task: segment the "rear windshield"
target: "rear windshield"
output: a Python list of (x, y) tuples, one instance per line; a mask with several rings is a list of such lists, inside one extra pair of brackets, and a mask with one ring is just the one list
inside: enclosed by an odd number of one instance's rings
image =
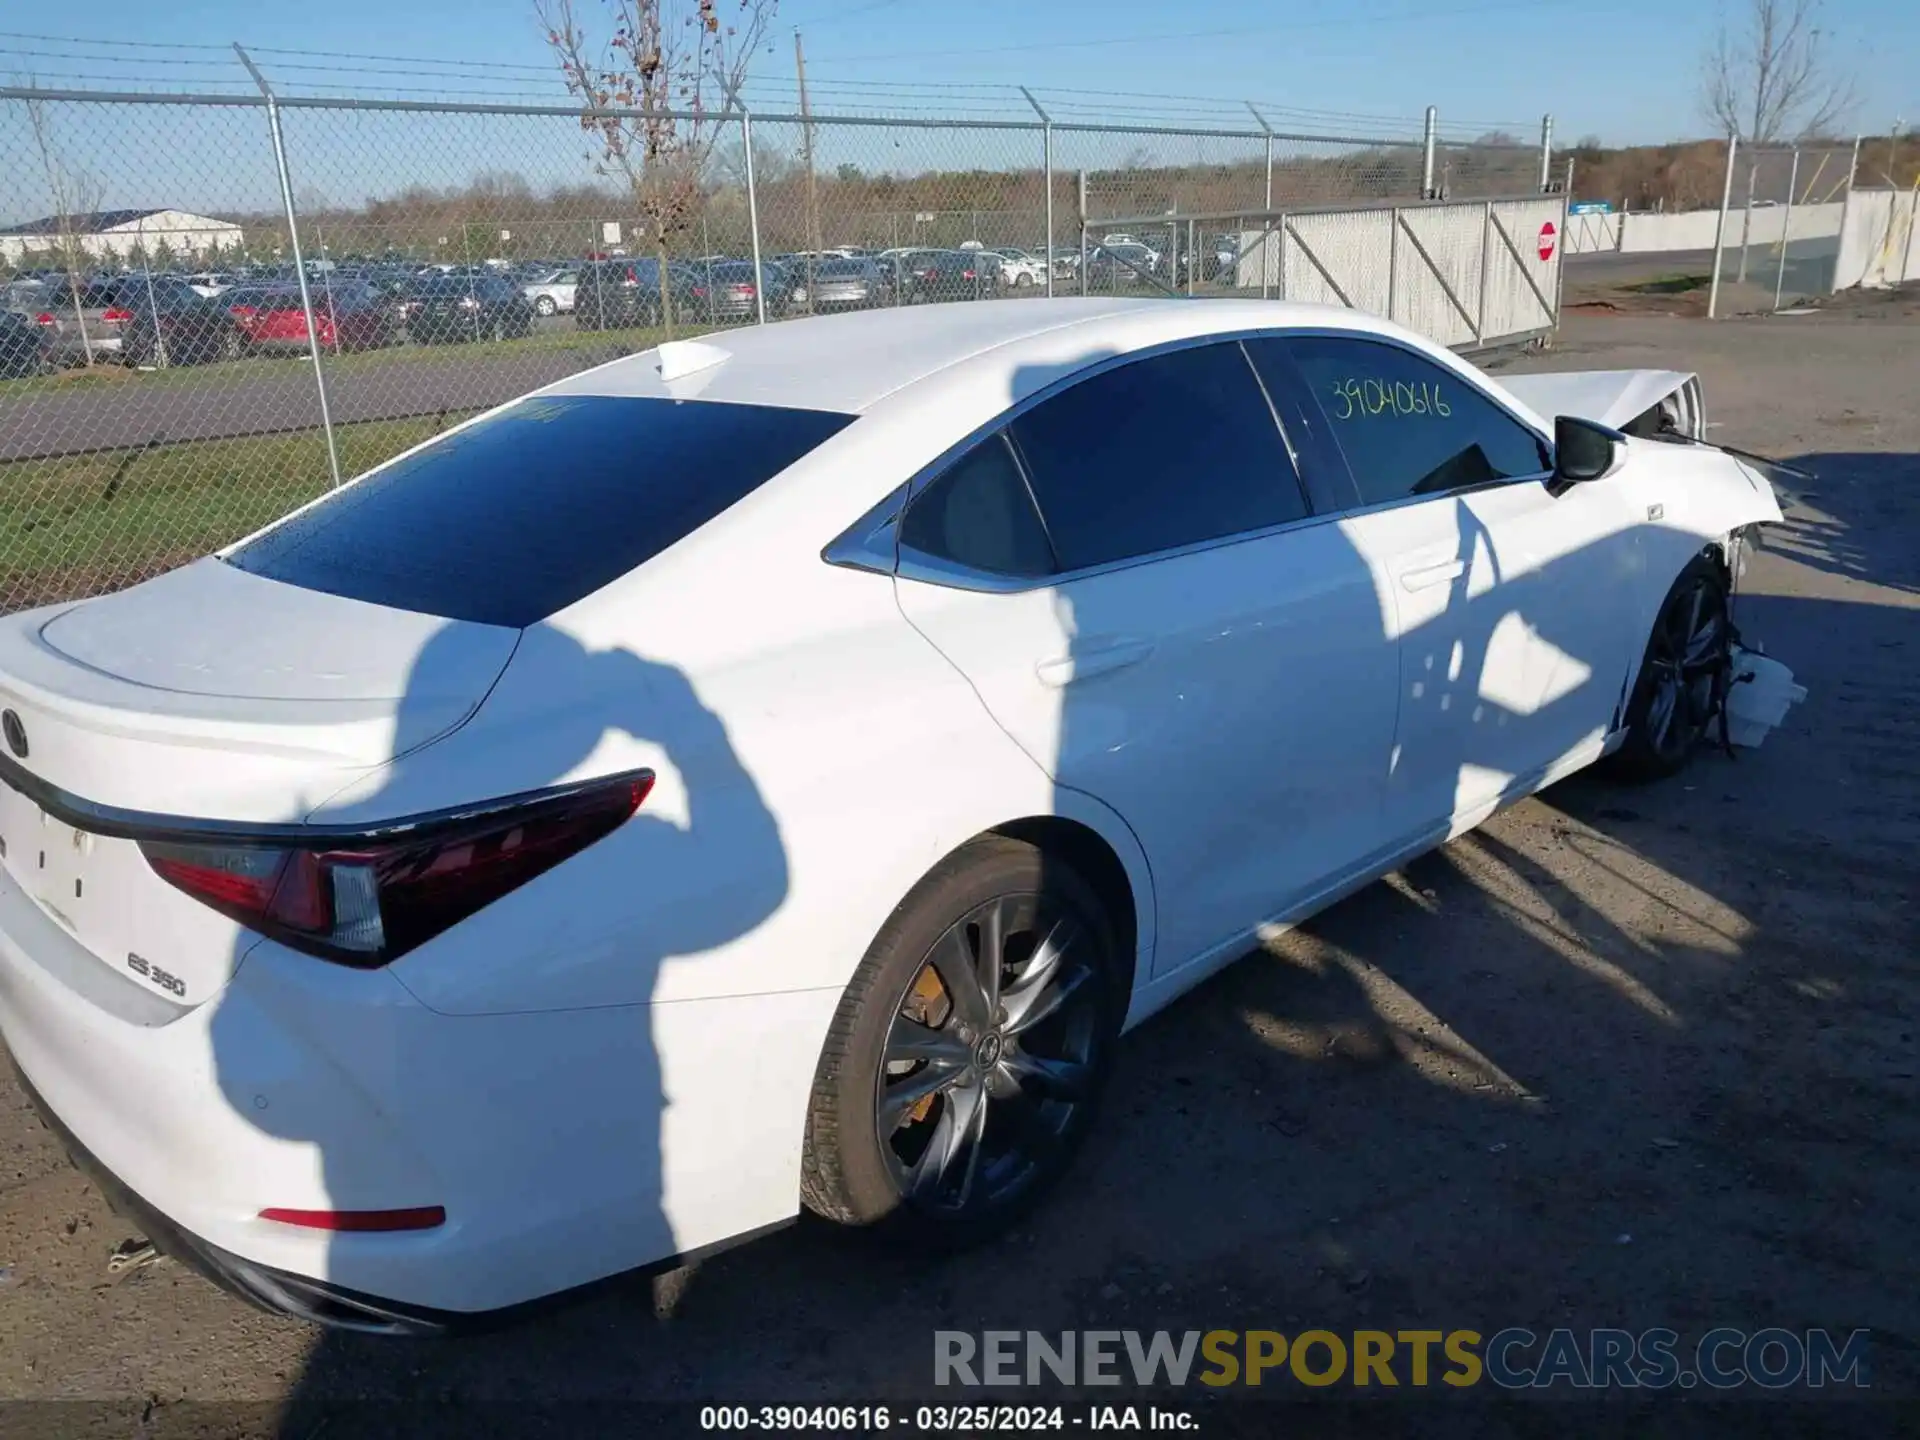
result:
[(311, 590), (446, 618), (515, 627), (534, 624), (610, 582), (685, 537), (851, 423), (852, 415), (778, 407), (637, 397), (559, 396), (529, 398), (366, 477), (230, 554), (227, 562), (249, 572)]

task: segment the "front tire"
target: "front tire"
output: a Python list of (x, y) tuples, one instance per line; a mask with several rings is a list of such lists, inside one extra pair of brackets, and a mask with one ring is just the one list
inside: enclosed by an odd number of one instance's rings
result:
[(1627, 737), (1613, 757), (1613, 771), (1627, 780), (1648, 781), (1669, 778), (1684, 768), (1711, 721), (1721, 690), (1732, 637), (1727, 585), (1723, 569), (1711, 555), (1702, 555), (1691, 561), (1676, 580), (1657, 615), (1626, 714)]
[(538, 315), (543, 318), (549, 318), (555, 315), (558, 309), (557, 303), (551, 296), (540, 296), (535, 303), (535, 309)]
[(889, 919), (850, 983), (828, 1035), (812, 1093), (802, 1165), (802, 1197), (815, 1214), (846, 1225), (877, 1226), (917, 1247), (956, 1248), (991, 1237), (1015, 1221), (1060, 1177), (1088, 1130), (1108, 1076), (1130, 975), (1116, 944), (1114, 926), (1092, 885), (1059, 859), (1023, 842), (989, 836), (963, 847), (926, 877)]

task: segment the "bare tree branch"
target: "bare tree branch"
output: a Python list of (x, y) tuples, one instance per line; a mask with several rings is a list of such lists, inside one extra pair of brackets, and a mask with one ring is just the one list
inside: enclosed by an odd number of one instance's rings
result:
[(1712, 48), (1703, 59), (1701, 106), (1721, 133), (1736, 136), (1744, 143), (1762, 145), (1829, 132), (1854, 107), (1854, 79), (1838, 69), (1832, 57), (1829, 34), (1819, 26), (1822, 0), (1737, 0), (1743, 12), (1739, 29), (1730, 28), (1724, 14)]
[(666, 260), (669, 240), (694, 224), (704, 203), (708, 162), (716, 143), (740, 108), (739, 91), (776, 11), (778, 0), (603, 0), (608, 30), (604, 40), (595, 41), (579, 18), (573, 0), (534, 0), (534, 7), (569, 93), (582, 101), (581, 128), (595, 139), (599, 172), (624, 178), (645, 220), (657, 256), (661, 317), (672, 333), (672, 295)]
[(87, 331), (79, 294), (80, 277), (91, 258), (75, 224), (76, 218), (93, 213), (99, 202), (99, 186), (92, 176), (69, 165), (60, 152), (43, 101), (37, 99), (25, 101), (31, 132), (48, 191), (57, 233), (57, 251), (65, 273), (87, 365), (94, 364), (93, 342)]

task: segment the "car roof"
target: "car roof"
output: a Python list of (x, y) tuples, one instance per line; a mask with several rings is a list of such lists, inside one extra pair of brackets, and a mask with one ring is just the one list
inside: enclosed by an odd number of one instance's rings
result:
[(1070, 328), (1090, 359), (1210, 334), (1309, 326), (1389, 335), (1438, 355), (1440, 348), (1376, 317), (1339, 307), (1277, 301), (1067, 297), (1007, 303), (957, 303), (878, 309), (733, 329), (690, 342), (700, 348), (671, 380), (663, 379), (658, 348), (616, 360), (557, 382), (540, 393), (689, 398), (860, 413), (897, 392), (971, 361), (987, 361), (1011, 380), (1027, 366), (1027, 350), (1058, 350), (1048, 338)]

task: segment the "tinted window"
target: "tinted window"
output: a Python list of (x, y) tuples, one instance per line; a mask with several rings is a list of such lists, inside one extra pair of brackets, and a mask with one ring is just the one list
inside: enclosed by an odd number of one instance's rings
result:
[(1073, 386), (1016, 420), (1012, 428), (1062, 568), (1074, 569), (1204, 541), (1297, 519), (1307, 512), (1288, 454), (1259, 384), (1236, 342), (1178, 350), (1117, 367)]
[(1011, 451), (1002, 436), (996, 436), (973, 449), (914, 498), (901, 524), (901, 545), (978, 570), (1011, 576), (1041, 576), (1054, 570), (1052, 550)]
[(1547, 452), (1534, 433), (1453, 372), (1396, 346), (1331, 337), (1301, 337), (1283, 342), (1327, 417), (1331, 432), (1344, 453), (1364, 505), (1421, 495), (1438, 494), (1494, 480), (1539, 473), (1551, 467)]
[(449, 618), (518, 627), (534, 623), (618, 577), (697, 529), (851, 422), (849, 415), (763, 406), (629, 397), (562, 396), (527, 399), (355, 483), (228, 557), (240, 569), (306, 588)]

